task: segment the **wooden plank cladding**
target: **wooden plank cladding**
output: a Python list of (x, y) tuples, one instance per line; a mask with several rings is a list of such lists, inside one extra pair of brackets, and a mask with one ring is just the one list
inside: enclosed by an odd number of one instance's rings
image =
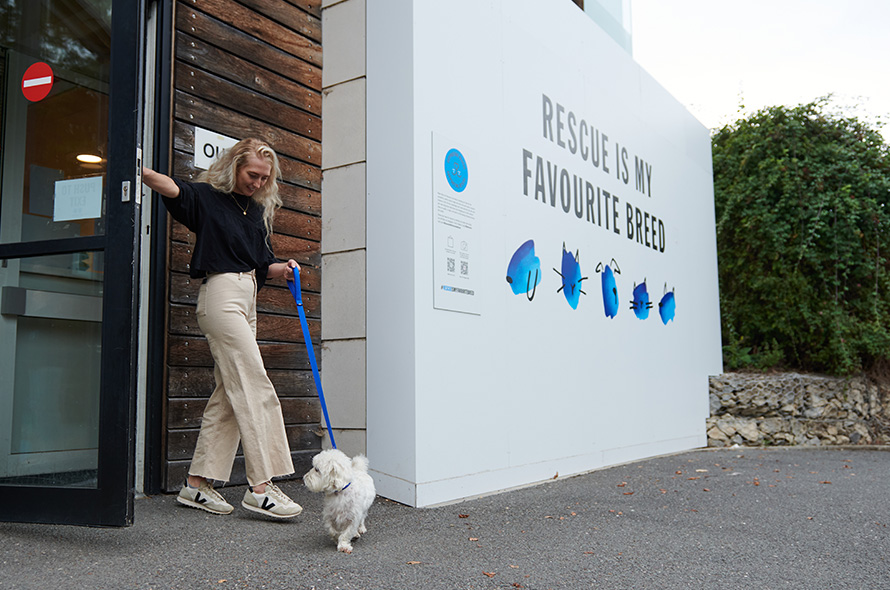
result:
[[(259, 314), (257, 321), (257, 341), (293, 342), (303, 343), (301, 326), (299, 318), (268, 314)], [(181, 305), (170, 305), (170, 328), (169, 333), (173, 334), (193, 336), (201, 334), (193, 306)], [(307, 323), (315, 347), (319, 346), (320, 340), (320, 321), (308, 318)]]
[[(187, 366), (185, 367), (170, 367), (168, 374), (169, 389), (176, 393), (175, 397), (206, 398), (210, 396), (215, 385), (212, 367), (203, 367)], [(280, 397), (305, 397), (316, 398), (315, 385), (311, 372), (269, 369), (268, 375)]]
[[(168, 423), (176, 429), (191, 428), (196, 428), (200, 426), (202, 416), (207, 400), (203, 399), (196, 400), (178, 399), (171, 401), (167, 415)], [(303, 400), (287, 398), (281, 401), (283, 410), (287, 414), (299, 417), (304, 424), (318, 423), (321, 418), (321, 408), (318, 399), (308, 399)]]
[[(186, 116), (193, 125), (214, 130), (221, 129), (218, 133), (238, 138), (253, 136), (264, 138), (283, 158), (281, 164), (283, 181), (303, 182), (310, 188), (320, 188), (320, 169), (316, 177), (297, 163), (290, 163), (285, 160), (289, 157), (320, 167), (321, 149), (319, 143), (298, 135), (282, 128), (264, 124), (258, 119), (194, 95), (188, 95), (177, 89), (175, 99), (177, 113)], [(274, 108), (278, 105), (268, 104), (267, 108)], [(177, 63), (177, 69), (181, 66)]]
[[(301, 18), (295, 15), (301, 10), (284, 1), (262, 3), (267, 5), (267, 11), (275, 14), (275, 20), (266, 16), (262, 12), (231, 0), (196, 0), (188, 3), (180, 3), (177, 21), (178, 30), (200, 32), (196, 24), (200, 13), (235, 28), (260, 43), (264, 43), (319, 67), (322, 65), (321, 30), (320, 18), (315, 18), (311, 31), (312, 39), (279, 22), (285, 20), (297, 21)], [(296, 23), (299, 28), (301, 23)]]
[[(201, 128), (234, 138), (258, 137), (268, 142), (278, 154), (282, 173), (279, 184), (283, 205), (276, 215), (272, 246), (279, 259), (295, 258), (300, 264), (304, 307), (319, 364), (321, 327), (321, 180), (322, 94), (321, 0), (182, 0), (175, 3), (175, 25), (171, 162), (173, 175), (194, 182), (201, 171), (194, 166), (195, 128)], [(188, 277), (193, 238), (185, 227), (171, 220), (168, 233), (168, 283), (165, 428), (165, 489), (173, 492), (180, 486), (191, 459), (204, 405), (215, 387), (213, 361), (194, 312), (201, 281)], [(257, 295), (257, 340), (268, 374), (280, 398), (291, 448), (300, 476), (310, 457), (321, 447), (320, 406), (294, 301), (283, 280), (270, 281)], [(237, 459), (231, 483), (245, 483), (243, 456)]]
[[(269, 286), (263, 288), (259, 293), (257, 299), (257, 308), (259, 313), (296, 313), (293, 299), (289, 290), (283, 287)], [(172, 273), (170, 279), (170, 305), (177, 303), (196, 305), (198, 292), (198, 283), (185, 274), (177, 273)], [(303, 290), (303, 299), (305, 311), (308, 318), (320, 318), (320, 295)]]
[[(199, 430), (200, 429), (179, 429), (172, 431), (171, 442), (167, 450), (167, 458), (171, 460), (177, 460), (190, 459), (192, 451), (195, 447)], [(285, 427), (291, 448), (310, 447), (323, 433), (317, 426), (303, 425)], [(237, 454), (242, 456), (242, 451), (239, 446)]]
[(231, 54), (189, 35), (181, 34), (177, 38), (176, 57), (186, 63), (205, 64), (208, 72), (220, 76), (245, 87), (319, 116), (321, 115), (321, 95), (301, 84), (318, 84), (321, 72), (319, 68), (306, 64), (295, 72), (291, 72), (291, 79), (274, 71), (260, 67), (237, 56)]

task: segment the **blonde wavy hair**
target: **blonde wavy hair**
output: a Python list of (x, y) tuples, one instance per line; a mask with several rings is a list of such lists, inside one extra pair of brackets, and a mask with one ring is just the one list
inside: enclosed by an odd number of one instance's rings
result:
[(271, 169), (270, 175), (265, 185), (254, 193), (252, 198), (263, 207), (263, 218), (266, 230), (267, 236), (271, 236), (273, 232), (273, 221), (275, 213), (282, 204), (277, 181), (281, 174), (277, 154), (265, 141), (253, 138), (249, 138), (240, 141), (220, 154), (218, 158), (210, 165), (209, 169), (201, 173), (198, 178), (198, 182), (206, 182), (218, 191), (230, 193), (234, 190), (237, 175), (240, 168), (247, 163), (248, 159), (251, 155), (269, 162)]

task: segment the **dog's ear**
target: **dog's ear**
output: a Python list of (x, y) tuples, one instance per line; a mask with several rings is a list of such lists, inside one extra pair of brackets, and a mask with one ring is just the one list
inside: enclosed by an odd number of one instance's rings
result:
[(333, 461), (331, 464), (331, 481), (335, 490), (341, 490), (350, 482), (351, 474), (347, 466), (338, 461)]

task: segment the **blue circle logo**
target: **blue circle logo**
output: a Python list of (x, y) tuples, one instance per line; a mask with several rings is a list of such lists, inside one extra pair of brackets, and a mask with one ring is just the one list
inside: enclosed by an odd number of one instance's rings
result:
[(466, 188), (468, 180), (468, 171), (466, 161), (464, 157), (458, 149), (450, 149), (445, 156), (445, 172), (449, 185), (457, 192), (461, 192)]

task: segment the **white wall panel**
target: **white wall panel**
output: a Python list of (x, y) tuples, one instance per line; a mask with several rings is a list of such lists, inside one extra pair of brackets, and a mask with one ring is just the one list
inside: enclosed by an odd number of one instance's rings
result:
[[(405, 477), (414, 498), (395, 498), (418, 506), (442, 502), (581, 472), (610, 464), (705, 445), (708, 375), (722, 372), (709, 133), (589, 19), (568, 2), (542, 5), (532, 1), (377, 2), (368, 0), (368, 266), (369, 452), (377, 480)], [(445, 169), (437, 141), (451, 141), (465, 153), (468, 181), (462, 196), (474, 209), (469, 258), (474, 274), (474, 314), (434, 308), (441, 270), (433, 267), (441, 238), (434, 207)], [(506, 278), (514, 251), (533, 239), (542, 274), (534, 293), (514, 293)], [(570, 303), (560, 286), (564, 244), (580, 267), (582, 293)], [(618, 312), (609, 318), (604, 302), (600, 264), (617, 268)], [(630, 308), (635, 284), (645, 281), (652, 306), (644, 320)], [(665, 324), (658, 311), (665, 287), (675, 295), (676, 316)], [(371, 389), (387, 387), (383, 375), (409, 371), (414, 380), (398, 378), (399, 393), (382, 394)], [(578, 212), (572, 188), (564, 211), (560, 179), (575, 187), (576, 177), (583, 192)], [(373, 409), (372, 404), (397, 398), (411, 401), (412, 414), (392, 407)], [(403, 452), (413, 468), (390, 473), (391, 452)], [(394, 293), (401, 305), (381, 307), (383, 291)], [(410, 12), (410, 39), (391, 20), (395, 15), (405, 25)], [(379, 318), (385, 315), (399, 330), (388, 334)], [(399, 431), (403, 419), (413, 420), (410, 438)], [(646, 232), (637, 240), (636, 212)], [(646, 182), (637, 186), (637, 159)], [(410, 355), (387, 354), (391, 346)], [(593, 197), (588, 220), (587, 190)]]

